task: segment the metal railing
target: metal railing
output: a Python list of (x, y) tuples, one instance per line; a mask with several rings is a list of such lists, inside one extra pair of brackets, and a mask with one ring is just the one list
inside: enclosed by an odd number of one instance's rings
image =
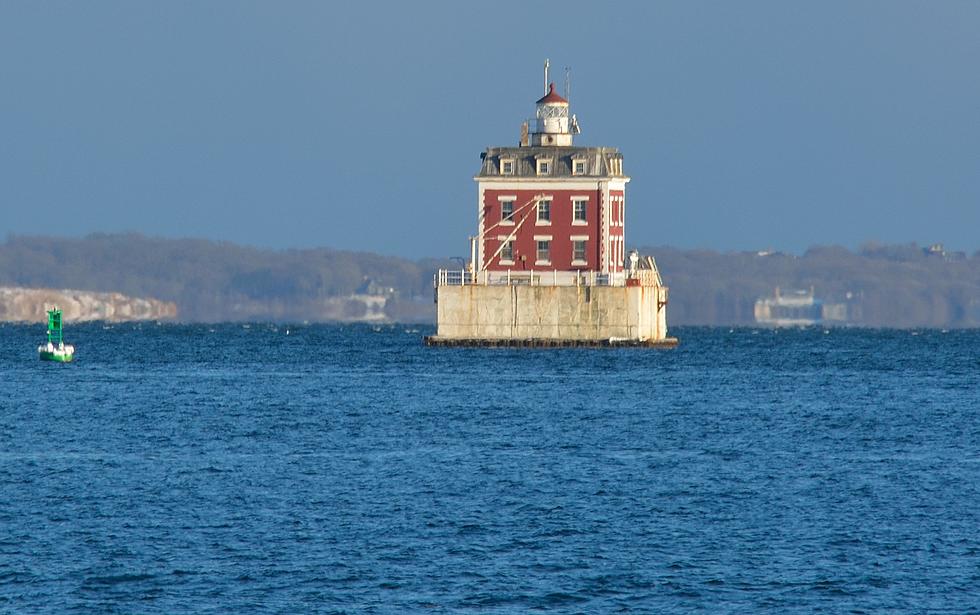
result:
[(628, 276), (626, 272), (604, 273), (593, 271), (527, 270), (486, 271), (472, 272), (466, 269), (440, 269), (435, 275), (433, 281), (435, 287), (476, 285), (493, 286), (513, 286), (517, 285), (534, 286), (628, 286), (627, 280), (637, 280), (634, 284), (642, 286), (661, 286), (658, 273), (650, 270), (639, 270), (632, 276)]

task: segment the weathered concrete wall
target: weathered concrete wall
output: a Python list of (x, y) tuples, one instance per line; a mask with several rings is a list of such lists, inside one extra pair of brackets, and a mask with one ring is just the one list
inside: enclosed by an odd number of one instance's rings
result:
[(66, 322), (95, 320), (118, 321), (157, 320), (174, 319), (177, 315), (176, 303), (147, 298), (131, 297), (117, 293), (103, 293), (75, 290), (64, 290), (9, 287), (0, 287), (0, 321), (27, 322), (46, 322), (46, 310), (56, 306), (63, 310), (63, 317)]
[(639, 286), (626, 287), (582, 286), (465, 285), (461, 286), (440, 286), (437, 292), (438, 336), (453, 339), (564, 339), (597, 340), (615, 338), (649, 340), (666, 339), (666, 297), (667, 289), (663, 287)]

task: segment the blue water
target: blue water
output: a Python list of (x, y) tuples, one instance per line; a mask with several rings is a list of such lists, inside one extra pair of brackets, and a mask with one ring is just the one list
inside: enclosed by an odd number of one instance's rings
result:
[(966, 613), (980, 611), (980, 331), (675, 329), (683, 344), (672, 352), (631, 349), (430, 349), (419, 342), (429, 328), (346, 326), (196, 325), (111, 325), (70, 325), (67, 336), (78, 347), (76, 364), (42, 364), (35, 357), (43, 326), (0, 326), (0, 612), (22, 613), (579, 612)]

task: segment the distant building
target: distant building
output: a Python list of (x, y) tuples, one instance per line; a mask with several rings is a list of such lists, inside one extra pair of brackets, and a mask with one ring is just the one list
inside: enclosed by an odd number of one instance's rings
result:
[(753, 309), (756, 323), (772, 326), (806, 326), (818, 324), (846, 324), (849, 320), (848, 303), (827, 303), (815, 297), (813, 286), (808, 290), (793, 290), (783, 293), (778, 286), (772, 296), (758, 299)]
[(952, 252), (946, 251), (944, 245), (941, 243), (936, 243), (922, 249), (922, 251), (925, 255), (929, 256), (942, 258), (945, 262), (957, 262), (966, 260), (967, 256), (965, 252), (961, 251), (956, 251)]

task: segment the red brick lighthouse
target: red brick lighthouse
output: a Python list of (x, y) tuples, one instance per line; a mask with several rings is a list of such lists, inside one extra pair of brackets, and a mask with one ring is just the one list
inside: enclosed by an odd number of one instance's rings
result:
[(536, 101), (536, 117), (525, 123), (519, 147), (490, 147), (481, 155), (482, 167), (474, 179), (478, 182), (478, 235), (474, 261), (476, 271), (519, 273), (529, 271), (596, 272), (621, 276), (624, 270), (625, 188), (630, 179), (623, 174), (623, 157), (615, 147), (574, 147), (573, 140), (579, 129), (575, 116), (570, 114), (569, 102), (555, 91), (554, 83), (550, 83), (544, 96)]
[(631, 180), (623, 172), (623, 155), (614, 147), (574, 146), (573, 139), (581, 131), (565, 97), (558, 94), (549, 79), (545, 62), (545, 95), (536, 101), (535, 117), (524, 123), (518, 146), (488, 148), (481, 155), (482, 165), (474, 180), (478, 183), (477, 234), (471, 238), (471, 260), (465, 269), (439, 271), (435, 278), (438, 333), (425, 339), (429, 345), (615, 345), (674, 346), (678, 340), (666, 336), (667, 292), (653, 258), (625, 252), (626, 184)]

